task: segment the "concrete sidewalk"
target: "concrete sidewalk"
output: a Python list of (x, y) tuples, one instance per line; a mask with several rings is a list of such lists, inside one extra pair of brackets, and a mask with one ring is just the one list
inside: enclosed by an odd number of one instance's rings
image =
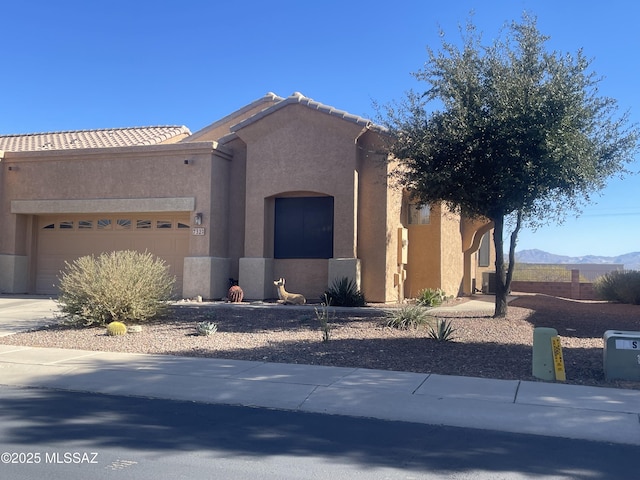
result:
[(498, 380), (361, 369), (229, 360), (39, 348), (0, 345), (0, 384), (121, 395), (270, 408), (484, 429), (640, 445), (640, 391), (509, 380)]
[[(640, 445), (640, 391), (511, 380), (500, 380), (338, 367), (331, 367), (230, 360), (40, 348), (0, 345), (0, 385), (20, 386), (201, 402), (271, 408), (473, 428)], [(28, 304), (6, 304), (4, 297), (0, 302), (0, 324), (9, 322), (16, 310)], [(48, 300), (40, 300), (44, 311)]]

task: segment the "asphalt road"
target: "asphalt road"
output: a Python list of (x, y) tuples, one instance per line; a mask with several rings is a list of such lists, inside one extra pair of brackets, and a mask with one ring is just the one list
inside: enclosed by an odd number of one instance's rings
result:
[(350, 479), (511, 479), (606, 479), (637, 478), (640, 468), (639, 447), (378, 420), (151, 399), (0, 386), (0, 478), (7, 479), (165, 479)]

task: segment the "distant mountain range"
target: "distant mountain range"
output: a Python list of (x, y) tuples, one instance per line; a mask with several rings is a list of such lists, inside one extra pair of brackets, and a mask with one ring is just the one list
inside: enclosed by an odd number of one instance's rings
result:
[(555, 254), (536, 249), (516, 251), (516, 262), (525, 263), (560, 264), (623, 264), (625, 269), (640, 270), (640, 252), (634, 252), (612, 257), (610, 256), (602, 256), (590, 255), (575, 257)]

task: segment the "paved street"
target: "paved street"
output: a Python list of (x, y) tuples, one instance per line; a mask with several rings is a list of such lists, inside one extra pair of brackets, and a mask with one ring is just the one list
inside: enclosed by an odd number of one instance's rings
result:
[(156, 479), (160, 478), (217, 479), (320, 479), (379, 480), (448, 478), (462, 480), (529, 479), (612, 479), (635, 478), (638, 447), (565, 439), (361, 418), (155, 399), (137, 398), (30, 388), (0, 387), (0, 451), (40, 453), (40, 462), (36, 464), (5, 463), (0, 465), (0, 477), (15, 480), (39, 478), (72, 480), (89, 478)]

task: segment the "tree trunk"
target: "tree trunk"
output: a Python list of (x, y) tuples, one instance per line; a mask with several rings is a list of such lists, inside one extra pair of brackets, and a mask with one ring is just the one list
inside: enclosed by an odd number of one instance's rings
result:
[(521, 227), (522, 219), (522, 212), (518, 210), (517, 214), (515, 227), (510, 237), (509, 256), (509, 260), (508, 267), (506, 275), (505, 288), (507, 295), (511, 289), (511, 283), (515, 266), (516, 265), (515, 258), (515, 250), (517, 243), (517, 238)]
[(495, 305), (494, 318), (502, 318), (506, 317), (507, 311), (507, 291), (506, 278), (504, 266), (504, 246), (503, 242), (504, 222), (504, 214), (501, 213), (493, 217), (494, 225), (494, 243), (496, 255), (495, 268), (496, 266), (495, 291)]
[(505, 272), (504, 259), (504, 245), (503, 241), (504, 227), (504, 215), (497, 215), (493, 217), (494, 225), (494, 243), (496, 254), (496, 260), (495, 305), (494, 318), (502, 318), (506, 317), (508, 304), (507, 299), (510, 290), (513, 273), (515, 265), (515, 250), (519, 231), (521, 227), (522, 219), (522, 213), (517, 211), (516, 225), (510, 236), (509, 255), (509, 262), (507, 270)]

